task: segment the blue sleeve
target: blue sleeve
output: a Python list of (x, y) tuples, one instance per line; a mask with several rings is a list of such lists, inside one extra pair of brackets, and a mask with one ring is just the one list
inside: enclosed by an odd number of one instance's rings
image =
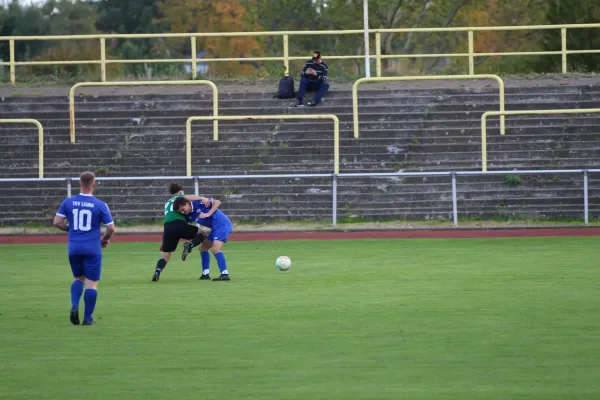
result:
[(197, 201), (192, 202), (195, 211), (196, 210), (201, 210), (199, 211), (204, 213), (209, 211), (212, 206), (213, 202), (213, 200), (214, 199), (210, 198), (210, 203), (209, 207), (206, 207), (203, 202), (199, 200)]
[(67, 200), (69, 199), (65, 199), (61, 204), (56, 214), (59, 216), (63, 217), (67, 217), (68, 212), (67, 207)]
[(112, 216), (108, 207), (106, 203), (102, 203), (102, 222), (104, 225), (108, 225), (109, 224), (114, 223)]

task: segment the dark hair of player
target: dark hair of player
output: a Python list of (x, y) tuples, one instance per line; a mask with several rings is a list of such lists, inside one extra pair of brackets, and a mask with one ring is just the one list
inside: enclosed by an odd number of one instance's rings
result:
[(175, 199), (173, 203), (173, 210), (177, 212), (179, 212), (181, 207), (185, 205), (188, 201), (183, 197), (179, 197)]
[(88, 172), (83, 172), (80, 176), (80, 185), (86, 188), (89, 189), (92, 187), (95, 180), (95, 176), (94, 173), (87, 171)]
[(172, 183), (169, 188), (169, 191), (171, 195), (177, 194), (178, 192), (183, 191), (183, 189), (180, 185), (176, 183)]

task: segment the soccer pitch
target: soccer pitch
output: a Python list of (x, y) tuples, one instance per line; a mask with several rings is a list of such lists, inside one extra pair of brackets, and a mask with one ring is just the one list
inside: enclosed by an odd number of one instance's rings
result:
[[(183, 263), (176, 252), (157, 284), (150, 281), (159, 253), (157, 244), (114, 243), (106, 249), (94, 327), (72, 326), (69, 321), (71, 275), (64, 245), (0, 246), (0, 399), (7, 399), (297, 399), (588, 399), (600, 397), (600, 251), (597, 238), (561, 238), (392, 240), (233, 242), (224, 246), (232, 282), (197, 281), (201, 264), (196, 250)], [(293, 263), (289, 272), (277, 271), (274, 264), (279, 255), (288, 255)], [(215, 260), (211, 257), (211, 277), (219, 276)]]

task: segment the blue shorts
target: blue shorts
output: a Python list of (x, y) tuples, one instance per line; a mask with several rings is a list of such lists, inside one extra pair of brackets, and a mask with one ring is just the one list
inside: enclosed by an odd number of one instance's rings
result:
[(83, 255), (76, 254), (72, 255), (69, 255), (69, 260), (71, 267), (73, 275), (76, 279), (77, 278), (84, 275), (87, 280), (99, 281), (101, 274), (102, 256), (101, 254), (95, 255)]
[(228, 237), (232, 231), (232, 225), (230, 222), (213, 227), (207, 238), (207, 239), (211, 241), (218, 240), (226, 243)]

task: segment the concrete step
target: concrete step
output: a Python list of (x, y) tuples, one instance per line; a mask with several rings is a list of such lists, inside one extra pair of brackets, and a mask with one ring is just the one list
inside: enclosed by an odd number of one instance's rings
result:
[[(137, 122), (127, 119), (122, 121), (116, 120), (96, 120), (92, 119), (82, 121), (78, 119), (78, 124), (86, 125), (77, 127), (77, 140), (89, 140), (91, 135), (107, 134), (120, 135), (127, 133), (148, 133), (152, 132), (170, 134), (176, 133), (185, 134), (185, 125), (180, 123), (174, 124), (154, 121), (149, 125), (141, 125)], [(258, 121), (219, 121), (219, 131), (221, 136), (230, 132), (244, 133), (255, 132), (267, 132), (279, 134), (290, 131), (307, 133), (316, 131), (333, 133), (332, 123), (328, 121), (292, 121), (278, 121), (265, 123)], [(422, 119), (399, 121), (370, 121), (363, 118), (359, 121), (361, 132), (366, 132), (374, 130), (409, 130), (413, 131), (442, 130), (449, 131), (453, 129), (461, 130), (474, 129), (481, 131), (481, 121), (477, 119), (459, 120), (445, 120), (427, 121)], [(565, 117), (559, 116), (529, 116), (519, 117), (513, 116), (507, 119), (507, 129), (560, 127), (566, 130), (598, 126), (600, 115), (594, 116)], [(12, 125), (0, 125), (0, 137), (31, 135), (37, 137), (37, 130), (30, 125), (10, 124)], [(41, 121), (44, 127), (45, 136), (52, 136), (55, 132), (63, 135), (65, 141), (69, 136), (68, 119), (51, 121)], [(213, 126), (212, 122), (200, 123), (193, 124), (193, 133), (197, 134), (201, 132), (211, 135)], [(347, 133), (349, 137), (353, 136), (353, 124), (350, 120), (340, 124), (341, 133)], [(498, 127), (498, 119), (492, 118), (488, 123), (488, 130), (491, 132)], [(123, 121), (123, 125), (118, 124)]]
[[(418, 162), (408, 161), (379, 161), (375, 163), (369, 163), (362, 160), (352, 161), (343, 163), (340, 168), (340, 173), (373, 172), (397, 172), (476, 171), (481, 169), (480, 159), (472, 160), (427, 160)], [(193, 175), (215, 175), (216, 170), (221, 175), (291, 174), (298, 173), (321, 173), (328, 174), (333, 172), (333, 163), (308, 164), (272, 163), (257, 162), (250, 164), (232, 164), (222, 167), (209, 164), (201, 165), (194, 164), (192, 170)], [(180, 176), (185, 175), (185, 163), (172, 163), (168, 165), (149, 165), (139, 169), (139, 165), (127, 166), (117, 166), (104, 163), (98, 165), (87, 164), (50, 166), (45, 165), (45, 177), (61, 177), (78, 174), (83, 170), (96, 170), (104, 176)], [(573, 158), (551, 160), (533, 159), (508, 159), (498, 160), (491, 158), (488, 163), (488, 170), (504, 170), (512, 168), (525, 169), (579, 169), (600, 168), (600, 162), (587, 159), (588, 158)], [(33, 164), (0, 169), (0, 177), (37, 177), (37, 165)]]
[[(444, 157), (462, 157), (462, 153), (469, 153), (473, 156), (481, 157), (481, 145), (479, 140), (473, 139), (466, 142), (441, 141), (437, 143), (430, 143), (405, 139), (404, 141), (396, 140), (377, 143), (373, 140), (359, 145), (347, 145), (343, 142), (339, 149), (341, 157), (367, 156), (382, 156), (383, 160), (386, 156), (409, 157), (419, 155), (426, 155), (437, 158), (440, 154)], [(106, 149), (95, 150), (84, 145), (70, 146), (46, 145), (44, 151), (45, 163), (51, 163), (84, 158), (101, 160), (142, 159), (159, 157), (163, 159), (178, 158), (185, 154), (185, 145), (172, 143), (166, 148), (158, 143), (151, 147), (137, 146), (117, 146)], [(227, 142), (210, 146), (202, 144), (192, 145), (192, 157), (206, 157), (210, 155), (232, 157), (251, 156), (260, 158), (278, 156), (305, 156), (309, 158), (316, 155), (326, 155), (333, 156), (334, 150), (331, 141), (317, 142), (310, 142), (305, 143), (295, 143), (291, 146), (284, 142), (267, 145), (259, 143), (244, 144)], [(574, 155), (597, 157), (600, 153), (600, 141), (564, 141), (556, 142), (520, 141), (514, 139), (505, 141), (498, 140), (488, 142), (487, 148), (490, 157), (502, 157), (504, 153), (517, 154), (521, 152), (535, 152), (536, 156), (558, 158), (568, 157)], [(27, 161), (38, 161), (38, 144), (16, 145), (0, 145), (0, 151), (5, 155), (0, 161), (0, 165), (10, 163), (14, 160)], [(546, 156), (539, 152), (546, 152)]]
[[(374, 131), (366, 133), (360, 138), (344, 137), (340, 139), (340, 148), (345, 152), (354, 152), (358, 148), (386, 149), (390, 152), (418, 151), (435, 146), (446, 146), (450, 149), (459, 146), (466, 146), (474, 151), (478, 151), (481, 140), (480, 134), (466, 134), (477, 132), (473, 130), (462, 134), (445, 135), (439, 131), (422, 132), (418, 133), (385, 131)], [(258, 133), (254, 134), (222, 134), (219, 141), (213, 141), (211, 137), (193, 135), (192, 140), (193, 149), (221, 152), (226, 152), (234, 149), (263, 150), (286, 150), (300, 147), (310, 149), (318, 148), (325, 149), (333, 149), (333, 141), (331, 133), (325, 132), (321, 135), (305, 134), (301, 132), (272, 135)], [(185, 136), (181, 134), (175, 135), (126, 135), (94, 136), (88, 141), (80, 140), (73, 144), (69, 143), (68, 139), (54, 136), (46, 137), (44, 148), (48, 158), (53, 151), (93, 151), (97, 149), (108, 152), (126, 148), (130, 151), (150, 151), (162, 149), (177, 151), (185, 149)], [(535, 129), (516, 132), (508, 131), (506, 136), (490, 133), (487, 138), (488, 148), (508, 151), (512, 148), (558, 148), (569, 149), (588, 148), (599, 142), (600, 132), (591, 131), (575, 133), (563, 132), (561, 127), (547, 129)], [(6, 154), (38, 151), (38, 138), (31, 136), (0, 136), (0, 153)]]
[[(388, 97), (438, 97), (467, 96), (471, 97), (497, 95), (496, 83), (490, 80), (486, 87), (475, 87), (468, 81), (454, 81), (462, 86), (454, 89), (446, 86), (450, 81), (439, 81), (439, 86), (429, 89), (415, 88), (411, 87), (412, 82), (391, 82), (363, 84), (360, 88), (360, 94)], [(212, 90), (206, 86), (187, 87), (177, 93), (177, 87), (168, 87), (172, 94), (165, 95), (162, 87), (156, 86), (147, 86), (142, 89), (136, 88), (134, 92), (123, 94), (105, 93), (105, 89), (99, 89), (88, 87), (81, 88), (75, 93), (78, 101), (108, 102), (123, 101), (173, 101), (181, 99), (200, 99), (212, 97)], [(507, 96), (532, 96), (581, 95), (597, 92), (599, 88), (595, 85), (580, 85), (569, 82), (568, 85), (561, 85), (546, 86), (535, 85), (529, 86), (521, 84), (517, 87), (509, 86), (505, 89)], [(224, 100), (272, 99), (278, 83), (274, 82), (263, 89), (231, 92), (221, 87), (220, 98)], [(29, 96), (17, 93), (13, 96), (4, 97), (0, 100), (6, 103), (51, 102), (63, 101), (67, 99), (67, 90), (63, 96), (45, 96), (44, 89), (40, 89), (39, 93)], [(327, 96), (333, 98), (351, 97), (350, 89), (339, 89), (333, 81), (332, 89), (328, 92)], [(481, 80), (476, 85), (481, 86)]]
[[(387, 114), (401, 114), (404, 118), (417, 116), (428, 120), (441, 119), (449, 119), (480, 117), (483, 112), (499, 110), (499, 104), (478, 104), (463, 106), (450, 104), (428, 105), (414, 105), (400, 106), (388, 103), (363, 104), (359, 108), (360, 117), (368, 119), (374, 114), (381, 118)], [(129, 110), (122, 109), (114, 109), (76, 110), (76, 124), (82, 124), (82, 120), (127, 120), (140, 123), (147, 123), (151, 121), (167, 119), (172, 122), (176, 117), (185, 120), (192, 116), (212, 116), (212, 108), (184, 109), (180, 108), (176, 109)], [(297, 115), (334, 114), (344, 121), (352, 112), (351, 105), (326, 104), (315, 108), (307, 107), (294, 108), (273, 106), (267, 107), (255, 107), (219, 108), (219, 115), (271, 115), (288, 114)], [(586, 101), (582, 102), (554, 103), (556, 102), (506, 104), (506, 110), (572, 109), (577, 108), (598, 108), (600, 101)], [(45, 112), (40, 110), (23, 112), (0, 109), (0, 118), (33, 118), (46, 121), (52, 121), (69, 118), (68, 109), (61, 112)]]
[[(212, 140), (212, 132), (207, 134), (193, 133), (192, 140), (194, 146), (201, 142), (203, 148), (222, 148), (263, 145), (276, 146), (283, 143), (289, 146), (332, 146), (332, 132), (327, 130), (315, 130), (313, 131), (281, 131), (277, 133), (261, 132), (221, 132), (219, 141)], [(83, 146), (98, 148), (106, 145), (127, 143), (130, 148), (161, 146), (166, 142), (176, 142), (184, 146), (186, 136), (181, 132), (153, 132), (150, 128), (138, 133), (106, 131), (102, 130), (79, 132), (77, 142), (71, 145), (67, 131), (61, 134), (55, 131), (50, 134), (46, 133), (44, 140), (47, 149), (58, 148), (77, 148)], [(362, 137), (355, 139), (351, 130), (342, 130), (340, 134), (340, 142), (342, 146), (358, 143), (373, 144), (383, 144), (395, 140), (407, 140), (414, 144), (467, 143), (479, 143), (481, 135), (479, 128), (450, 128), (438, 129), (434, 128), (415, 131), (402, 129), (394, 130), (375, 129), (362, 131)], [(488, 143), (519, 143), (523, 141), (533, 141), (543, 143), (578, 141), (595, 141), (599, 136), (598, 127), (591, 125), (581, 125), (565, 127), (561, 125), (550, 125), (543, 127), (508, 127), (506, 136), (501, 136), (495, 128), (488, 131)], [(22, 133), (16, 134), (0, 133), (0, 146), (12, 146), (28, 144), (37, 148), (38, 138), (37, 132)]]
[[(286, 149), (253, 153), (239, 149), (225, 153), (195, 152), (192, 165), (196, 167), (208, 167), (215, 170), (244, 166), (249, 170), (261, 169), (265, 165), (280, 165), (293, 166), (299, 170), (312, 170), (311, 165), (316, 164), (333, 166), (333, 154), (329, 151), (319, 154), (303, 149)], [(399, 163), (398, 167), (425, 167), (429, 165), (437, 165), (455, 163), (477, 165), (481, 160), (481, 154), (476, 151), (459, 151), (453, 152), (443, 151), (430, 153), (423, 151), (419, 152), (413, 151), (405, 153), (392, 153), (385, 151), (374, 151), (362, 153), (342, 153), (339, 161), (342, 167), (361, 164)], [(92, 166), (99, 168), (114, 164), (120, 168), (133, 167), (148, 167), (161, 166), (165, 168), (179, 168), (185, 166), (186, 160), (183, 152), (165, 155), (157, 152), (128, 152), (124, 150), (118, 154), (97, 155), (93, 157), (80, 154), (66, 158), (45, 158), (45, 168), (65, 165), (65, 161), (74, 166)], [(572, 159), (588, 159), (591, 165), (600, 165), (600, 147), (583, 149), (513, 149), (508, 152), (494, 149), (488, 150), (488, 161), (490, 165), (528, 160), (533, 163), (540, 162), (549, 165), (556, 162), (560, 163)], [(4, 159), (2, 164), (9, 164), (11, 168), (21, 168), (31, 166), (37, 163), (37, 156), (31, 159), (24, 158)]]
[[(212, 89), (204, 85), (198, 85), (193, 87), (175, 86), (169, 85), (170, 94), (164, 94), (164, 86), (148, 86), (128, 89), (120, 88), (121, 93), (106, 93), (107, 88), (100, 88), (86, 87), (78, 89), (75, 95), (77, 99), (93, 101), (114, 101), (131, 99), (136, 100), (171, 99), (206, 97), (212, 95)], [(412, 88), (409, 83), (397, 82), (371, 83), (361, 86), (361, 92), (387, 96), (394, 95), (404, 96), (435, 95), (468, 95), (472, 96), (497, 93), (496, 85), (492, 80), (484, 87), (471, 87), (469, 81), (462, 80), (456, 81), (463, 87), (443, 87), (448, 81), (440, 81), (440, 86), (433, 88)], [(529, 85), (531, 86), (521, 84), (517, 87), (506, 87), (507, 94), (517, 94), (522, 93), (528, 95), (532, 94), (567, 93), (572, 94), (598, 91), (597, 86), (569, 82), (569, 85), (555, 85), (551, 86)], [(273, 94), (272, 90), (276, 90), (277, 82), (273, 82), (264, 87), (251, 90), (232, 91), (221, 89), (221, 97), (236, 99), (272, 98)], [(25, 95), (17, 91), (14, 95), (1, 97), (0, 101), (7, 102), (59, 101), (67, 98), (69, 88), (65, 88), (64, 95), (46, 95), (45, 90), (41, 88), (37, 93), (30, 95)], [(350, 89), (335, 88), (335, 83), (328, 94), (333, 97), (346, 96), (352, 93)], [(121, 92), (127, 90), (126, 95)]]
[[(421, 109), (444, 111), (454, 110), (473, 111), (487, 111), (499, 108), (499, 99), (498, 95), (482, 98), (463, 96), (459, 98), (450, 96), (404, 97), (367, 96), (360, 94), (359, 99), (360, 111), (378, 106), (386, 110), (407, 111)], [(169, 111), (182, 113), (191, 111), (212, 110), (213, 106), (212, 99), (192, 100), (184, 98), (179, 100), (92, 102), (76, 102), (75, 106), (76, 114), (94, 112), (99, 112), (99, 114), (128, 112), (135, 113), (133, 117), (137, 117), (140, 113), (147, 115)], [(568, 108), (596, 108), (600, 96), (587, 96), (583, 98), (578, 95), (544, 97), (546, 96), (512, 97), (508, 96), (505, 100), (506, 109), (545, 109)], [(59, 102), (3, 103), (0, 113), (12, 113), (16, 115), (31, 113), (42, 115), (63, 114), (69, 112), (68, 102), (63, 100)], [(293, 100), (255, 99), (251, 101), (247, 99), (220, 100), (218, 106), (220, 110), (259, 110), (263, 109), (278, 110), (288, 110)], [(347, 109), (352, 107), (352, 97), (344, 98), (325, 99), (319, 108)]]

